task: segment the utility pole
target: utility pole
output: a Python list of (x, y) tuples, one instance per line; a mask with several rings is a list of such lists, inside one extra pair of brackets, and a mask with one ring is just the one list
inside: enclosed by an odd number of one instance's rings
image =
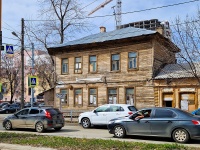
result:
[(24, 18), (22, 18), (21, 21), (21, 68), (22, 66), (21, 71), (21, 108), (24, 108)]
[[(31, 43), (32, 47), (32, 69), (34, 70), (34, 43)], [(34, 96), (34, 87), (31, 87), (31, 108), (33, 106)], [(34, 71), (32, 73), (33, 75), (35, 71)]]
[(2, 43), (2, 0), (0, 0), (0, 76), (1, 74), (1, 57)]

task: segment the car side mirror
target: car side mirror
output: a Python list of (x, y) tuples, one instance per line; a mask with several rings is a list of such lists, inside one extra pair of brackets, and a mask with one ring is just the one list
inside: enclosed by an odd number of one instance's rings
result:
[(92, 112), (97, 113), (97, 111), (95, 110)]

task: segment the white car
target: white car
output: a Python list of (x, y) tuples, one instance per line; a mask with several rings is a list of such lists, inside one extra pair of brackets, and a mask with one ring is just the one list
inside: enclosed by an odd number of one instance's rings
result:
[(100, 106), (93, 110), (93, 111), (81, 113), (78, 118), (79, 124), (81, 124), (83, 128), (88, 128), (92, 126), (93, 125), (107, 125), (110, 120), (115, 118), (122, 117), (130, 115), (138, 110), (132, 105), (126, 104), (106, 104), (101, 106)]

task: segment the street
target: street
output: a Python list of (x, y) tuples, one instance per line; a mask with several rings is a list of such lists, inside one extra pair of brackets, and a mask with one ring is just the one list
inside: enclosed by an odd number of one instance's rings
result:
[[(9, 131), (6, 131), (2, 126), (2, 114), (0, 114), (0, 132), (8, 132), (25, 133), (41, 135), (60, 136), (66, 137), (70, 137), (75, 138), (73, 137), (80, 138), (101, 139), (110, 140), (116, 140), (134, 142), (138, 142), (160, 144), (174, 144), (176, 143), (172, 140), (167, 138), (148, 137), (132, 136), (127, 136), (127, 137), (122, 139), (114, 138), (112, 134), (109, 134), (107, 128), (105, 127), (95, 127), (87, 129), (82, 128), (82, 126), (75, 124), (66, 123), (65, 127), (63, 128), (59, 131), (55, 131), (54, 129), (45, 131), (44, 133), (38, 133), (34, 130), (26, 129), (21, 129)], [(200, 140), (193, 140), (188, 144), (184, 144), (182, 145), (194, 147), (199, 147), (200, 141)]]

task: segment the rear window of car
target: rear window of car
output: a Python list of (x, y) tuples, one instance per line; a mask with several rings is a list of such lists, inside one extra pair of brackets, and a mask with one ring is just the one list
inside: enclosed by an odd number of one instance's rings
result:
[(175, 118), (176, 116), (176, 115), (173, 111), (169, 110), (157, 109), (155, 112), (155, 118)]
[(131, 111), (137, 111), (137, 109), (133, 106), (128, 106), (128, 109)]
[(56, 109), (50, 108), (45, 110), (49, 112), (52, 114), (60, 114), (61, 113), (59, 109)]

